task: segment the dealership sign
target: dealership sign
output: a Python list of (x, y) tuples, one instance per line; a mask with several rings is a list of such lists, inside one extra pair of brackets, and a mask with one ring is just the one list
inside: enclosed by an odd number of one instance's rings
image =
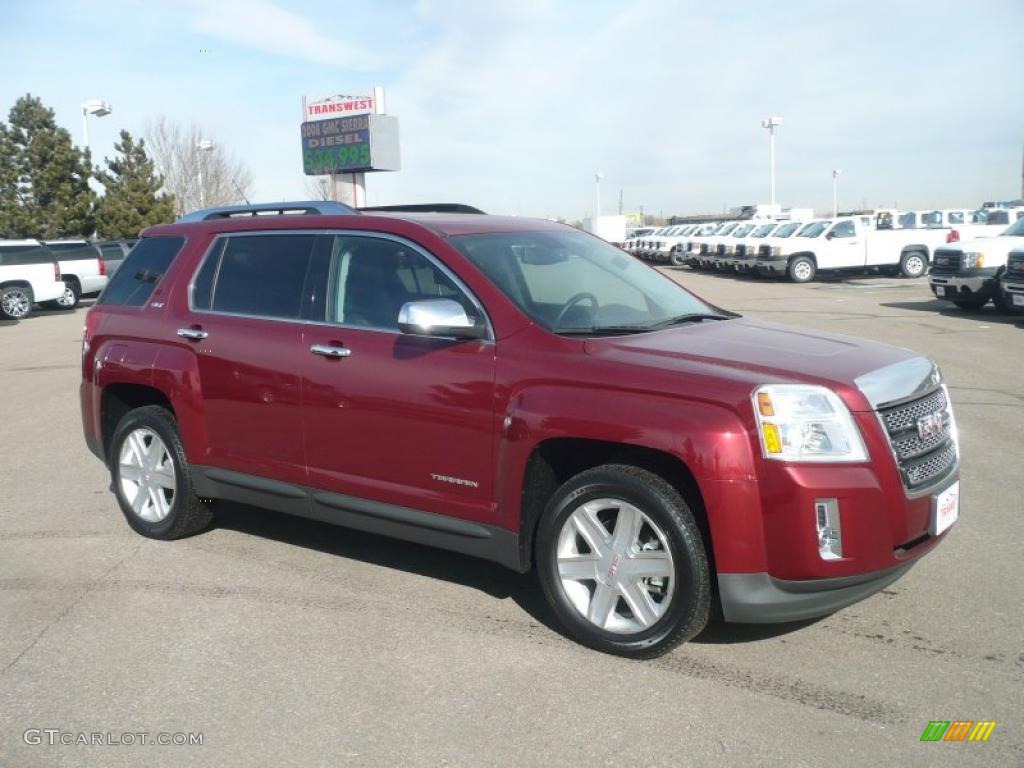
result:
[(400, 169), (397, 117), (377, 114), (364, 114), (350, 117), (311, 120), (303, 123), (301, 129), (303, 167), (305, 175), (320, 175), (336, 173), (355, 173), (371, 171), (391, 171)]
[(341, 94), (317, 97), (305, 97), (304, 102), (304, 121), (315, 121), (341, 117), (350, 117), (374, 113), (376, 109), (374, 94)]

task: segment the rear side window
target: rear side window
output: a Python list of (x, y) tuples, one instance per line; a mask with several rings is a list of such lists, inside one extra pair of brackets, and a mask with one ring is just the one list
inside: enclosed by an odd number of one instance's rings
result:
[(100, 254), (93, 245), (86, 243), (47, 243), (47, 246), (56, 254), (58, 259), (62, 261), (81, 260), (94, 260), (98, 258)]
[(37, 245), (6, 245), (0, 247), (0, 266), (5, 266), (39, 264), (49, 264), (55, 262), (55, 257), (53, 253), (44, 247)]
[(198, 310), (286, 319), (299, 319), (303, 308), (304, 288), (310, 268), (317, 235), (252, 235), (223, 237), (206, 259), (195, 279), (193, 290), (193, 307)]
[(153, 291), (184, 244), (184, 237), (154, 237), (143, 239), (129, 254), (116, 272), (99, 298), (98, 303), (115, 305), (142, 306), (148, 301)]

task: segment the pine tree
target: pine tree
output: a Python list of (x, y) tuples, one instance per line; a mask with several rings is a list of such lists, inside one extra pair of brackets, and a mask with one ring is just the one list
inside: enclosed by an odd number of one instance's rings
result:
[(175, 211), (173, 198), (160, 192), (165, 180), (155, 172), (154, 164), (147, 154), (144, 140), (135, 141), (128, 131), (121, 130), (119, 143), (115, 144), (117, 155), (113, 159), (104, 158), (109, 170), (97, 172), (96, 177), (105, 188), (105, 194), (97, 203), (96, 220), (98, 233), (102, 238), (121, 239), (138, 237), (139, 231), (147, 227), (173, 221)]
[(89, 153), (74, 146), (67, 130), (57, 126), (53, 110), (44, 106), (41, 100), (28, 94), (17, 101), (9, 114), (8, 126), (0, 124), (0, 235), (7, 237), (31, 237), (48, 239), (87, 236), (93, 233), (95, 194), (88, 186), (90, 162)]

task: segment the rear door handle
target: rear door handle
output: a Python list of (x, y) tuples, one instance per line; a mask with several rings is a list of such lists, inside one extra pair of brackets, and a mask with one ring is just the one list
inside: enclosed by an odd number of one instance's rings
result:
[(202, 340), (208, 338), (208, 333), (200, 329), (192, 328), (181, 328), (176, 331), (178, 336), (192, 340)]
[(345, 347), (326, 344), (314, 344), (309, 348), (312, 354), (333, 358), (345, 358), (351, 356), (351, 350)]

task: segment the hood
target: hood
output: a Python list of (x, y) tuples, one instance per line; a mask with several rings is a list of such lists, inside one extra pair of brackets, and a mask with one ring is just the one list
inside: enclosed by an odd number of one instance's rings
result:
[(963, 252), (981, 252), (1005, 254), (1012, 250), (1024, 247), (1024, 236), (995, 235), (997, 236), (978, 238), (950, 243), (941, 246), (941, 250), (951, 250)]
[[(839, 393), (853, 410), (870, 410), (871, 406), (855, 381), (881, 369), (921, 357), (908, 350), (871, 341), (743, 318), (708, 322), (637, 335), (589, 339), (585, 345), (586, 353), (631, 367), (638, 366), (700, 378), (711, 392), (719, 391), (729, 400), (737, 393), (726, 394), (723, 388), (733, 388), (746, 398), (755, 386), (771, 383), (807, 383), (827, 386)], [(680, 379), (680, 395), (693, 385)]]

